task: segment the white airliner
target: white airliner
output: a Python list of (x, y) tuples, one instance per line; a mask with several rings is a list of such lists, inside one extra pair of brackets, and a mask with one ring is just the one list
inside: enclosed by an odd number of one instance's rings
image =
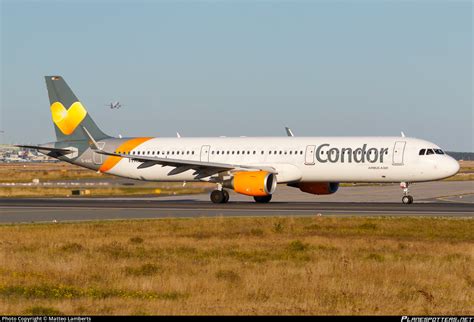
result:
[(238, 193), (254, 197), (255, 202), (264, 203), (269, 202), (278, 184), (285, 184), (307, 193), (319, 195), (336, 193), (341, 182), (401, 183), (403, 190), (402, 203), (409, 204), (413, 202), (413, 197), (409, 195), (408, 187), (409, 183), (439, 180), (455, 175), (459, 170), (458, 162), (446, 154), (436, 144), (416, 138), (400, 137), (295, 137), (288, 128), (288, 137), (190, 138), (166, 138), (154, 137), (114, 138), (101, 131), (61, 76), (45, 76), (57, 141), (37, 146), (21, 146), (35, 149), (52, 157), (90, 169), (123, 177), (149, 181), (202, 181), (216, 183), (216, 188), (209, 197), (213, 203), (227, 203), (230, 195), (225, 189), (231, 189)]

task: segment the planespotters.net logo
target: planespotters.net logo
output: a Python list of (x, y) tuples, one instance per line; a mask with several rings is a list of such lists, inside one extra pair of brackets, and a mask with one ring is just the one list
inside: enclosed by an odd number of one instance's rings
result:
[(474, 322), (474, 317), (452, 317), (454, 316), (446, 317), (434, 317), (436, 316), (430, 317), (425, 317), (415, 316), (417, 317), (402, 316), (401, 321), (404, 322)]

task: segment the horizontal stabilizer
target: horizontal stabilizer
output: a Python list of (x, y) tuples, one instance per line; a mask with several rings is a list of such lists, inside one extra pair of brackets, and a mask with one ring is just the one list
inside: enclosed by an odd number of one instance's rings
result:
[(56, 148), (48, 147), (37, 146), (23, 145), (14, 145), (17, 147), (31, 149), (48, 151), (55, 152), (62, 154), (68, 154), (74, 152), (74, 151), (67, 149)]

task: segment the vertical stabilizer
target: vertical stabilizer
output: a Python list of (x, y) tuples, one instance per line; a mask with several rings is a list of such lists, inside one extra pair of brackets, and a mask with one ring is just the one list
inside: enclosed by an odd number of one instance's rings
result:
[(56, 135), (57, 141), (63, 141), (86, 140), (88, 139), (81, 127), (85, 127), (95, 139), (100, 140), (111, 137), (100, 130), (85, 108), (69, 87), (61, 76), (45, 76), (46, 84), (50, 102), (50, 107)]

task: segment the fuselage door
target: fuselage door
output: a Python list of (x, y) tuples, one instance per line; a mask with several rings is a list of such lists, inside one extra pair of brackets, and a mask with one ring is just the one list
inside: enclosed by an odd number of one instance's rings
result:
[(208, 145), (203, 145), (201, 148), (200, 161), (203, 162), (209, 162), (209, 154), (210, 146)]
[[(93, 153), (93, 160), (94, 164), (99, 165), (101, 165), (103, 162), (102, 154), (101, 154), (94, 152)], [(105, 145), (105, 142), (98, 142), (97, 145), (100, 148), (98, 149), (103, 149)]]
[(397, 141), (396, 143), (395, 141), (393, 152), (393, 165), (403, 165), (404, 163), (404, 153), (406, 142), (407, 141)]
[(314, 165), (315, 163), (314, 161), (315, 145), (310, 145), (306, 147), (305, 160), (305, 165)]

